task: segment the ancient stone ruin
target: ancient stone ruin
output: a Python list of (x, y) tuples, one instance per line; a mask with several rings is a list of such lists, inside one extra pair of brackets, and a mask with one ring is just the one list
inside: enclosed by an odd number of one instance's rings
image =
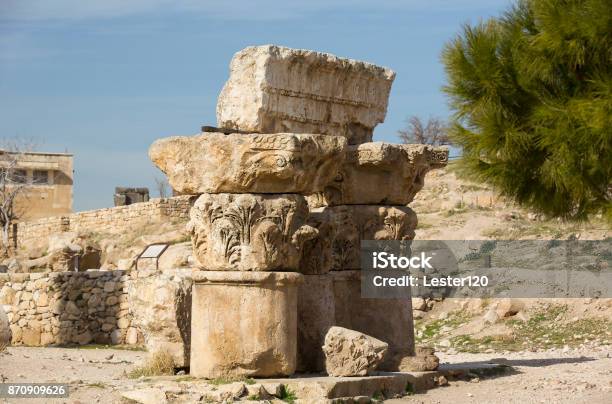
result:
[[(363, 365), (348, 366), (360, 375), (375, 368), (397, 372), (403, 359), (415, 355), (411, 299), (362, 299), (360, 284), (360, 240), (413, 240), (417, 223), (416, 214), (407, 206), (422, 187), (427, 171), (446, 165), (449, 152), (444, 148), (371, 142), (374, 126), (384, 120), (390, 90), (395, 74), (389, 69), (332, 55), (268, 45), (248, 48), (236, 53), (231, 63), (231, 74), (217, 102), (217, 132), (157, 140), (148, 152), (153, 162), (166, 173), (172, 188), (182, 194), (199, 195), (191, 210), (189, 226), (194, 256), (201, 270), (193, 274), (191, 325), (190, 371), (193, 376), (212, 378), (223, 376), (276, 376), (325, 371), (327, 363), (342, 363), (340, 356), (350, 344), (357, 344), (373, 358)], [(326, 340), (326, 333), (335, 326), (349, 329)], [(335, 365), (338, 375), (352, 373)], [(388, 346), (383, 358), (383, 344)]]
[(139, 188), (115, 187), (115, 193), (113, 198), (114, 202), (114, 206), (124, 206), (139, 203), (145, 202), (149, 201), (149, 192), (148, 188)]

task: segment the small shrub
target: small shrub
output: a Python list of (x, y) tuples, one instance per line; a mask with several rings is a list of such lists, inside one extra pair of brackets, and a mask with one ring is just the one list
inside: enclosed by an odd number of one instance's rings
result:
[(283, 385), (281, 392), (281, 396), (279, 398), (283, 401), (290, 404), (294, 403), (298, 399), (297, 398), (296, 394), (285, 386)]
[(175, 366), (174, 360), (171, 354), (166, 351), (158, 351), (151, 355), (146, 361), (143, 366), (133, 369), (128, 375), (129, 378), (133, 379), (145, 376), (150, 376), (173, 375)]

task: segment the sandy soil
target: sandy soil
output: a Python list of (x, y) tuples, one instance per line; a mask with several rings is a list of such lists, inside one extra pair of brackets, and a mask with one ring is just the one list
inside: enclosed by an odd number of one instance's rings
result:
[(69, 383), (70, 399), (23, 399), (4, 401), (0, 398), (0, 402), (13, 403), (92, 403), (116, 403), (121, 402), (120, 396), (115, 391), (121, 386), (127, 386), (136, 382), (126, 378), (124, 374), (141, 361), (147, 352), (110, 349), (77, 349), (63, 348), (9, 347), (6, 352), (0, 354), (0, 379), (5, 383)]
[(588, 222), (563, 222), (559, 220), (546, 218), (522, 208), (500, 196), (492, 187), (457, 177), (454, 169), (455, 165), (451, 163), (448, 168), (430, 171), (426, 177), (424, 187), (416, 196), (413, 202), (409, 205), (418, 215), (419, 224), (416, 230), (416, 239), (451, 240), (472, 240), (495, 239), (501, 240), (522, 239), (566, 239), (571, 236), (585, 240), (600, 240), (610, 236), (611, 231), (610, 224), (600, 217), (594, 217)]
[[(502, 363), (511, 366), (512, 370), (501, 376), (469, 381), (451, 381), (449, 386), (436, 388), (425, 393), (388, 401), (388, 403), (547, 403), (609, 403), (612, 395), (612, 347), (603, 347), (586, 350), (558, 350), (534, 353), (528, 352), (509, 353), (500, 358), (500, 354), (440, 354), (442, 363), (464, 364), (487, 361)], [(63, 400), (46, 400), (43, 402), (92, 403), (122, 403), (119, 392), (145, 381), (127, 379), (124, 374), (144, 357), (144, 352), (109, 349), (81, 349), (10, 347), (8, 353), (0, 354), (0, 378), (7, 382), (70, 383), (70, 398)], [(4, 401), (0, 402), (25, 403), (41, 403), (41, 400), (21, 400)]]
[(501, 363), (511, 366), (512, 370), (498, 377), (481, 379), (475, 378), (470, 381), (451, 381), (448, 386), (430, 390), (423, 394), (417, 394), (400, 399), (384, 401), (388, 403), (452, 403), (456, 404), (471, 403), (583, 403), (593, 404), (610, 403), (612, 395), (612, 349), (608, 347), (585, 350), (570, 350), (565, 352), (561, 350), (534, 353), (528, 352), (519, 352), (507, 354), (502, 359), (499, 354), (457, 354), (451, 355), (439, 354), (442, 363), (464, 363), (486, 361)]

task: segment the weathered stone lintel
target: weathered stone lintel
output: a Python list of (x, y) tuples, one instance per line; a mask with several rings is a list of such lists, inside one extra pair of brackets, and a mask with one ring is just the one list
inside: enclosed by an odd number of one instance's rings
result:
[(269, 45), (243, 49), (234, 56), (230, 65), (230, 76), (219, 97), (217, 105), (218, 126), (231, 127), (259, 132), (304, 132), (346, 136), (352, 145), (370, 141), (374, 127), (385, 119), (389, 93), (396, 73), (388, 69), (364, 62), (340, 58), (330, 54)]

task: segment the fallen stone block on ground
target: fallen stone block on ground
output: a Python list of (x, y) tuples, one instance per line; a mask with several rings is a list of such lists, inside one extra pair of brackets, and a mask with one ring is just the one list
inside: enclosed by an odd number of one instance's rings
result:
[(323, 348), (326, 358), (325, 364), (328, 375), (337, 377), (342, 376), (364, 376), (375, 370), (382, 360), (388, 348), (388, 344), (384, 342), (359, 332), (340, 327), (331, 327), (326, 336)]

